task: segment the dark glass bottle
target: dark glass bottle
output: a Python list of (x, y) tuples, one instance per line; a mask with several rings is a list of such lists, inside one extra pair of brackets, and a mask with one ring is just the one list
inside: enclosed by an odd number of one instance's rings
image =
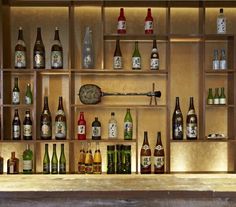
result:
[(23, 38), (23, 31), (22, 27), (19, 27), (18, 36), (18, 40), (15, 47), (15, 68), (20, 69), (25, 69), (26, 67), (26, 47), (25, 42)]
[(18, 109), (15, 109), (14, 118), (13, 117), (12, 128), (12, 139), (15, 140), (20, 140), (21, 138), (21, 123), (20, 118), (18, 113)]
[(98, 117), (95, 117), (95, 119), (92, 124), (92, 139), (95, 140), (100, 140), (101, 138), (101, 124), (99, 120), (98, 121)]
[(25, 116), (25, 118), (23, 122), (23, 139), (26, 140), (32, 140), (32, 122), (30, 116), (30, 112), (31, 111), (27, 110)]
[(155, 174), (164, 173), (165, 167), (165, 161), (164, 148), (162, 144), (161, 137), (161, 132), (158, 132), (157, 135), (157, 139), (156, 146), (154, 152), (154, 172)]
[(0, 174), (3, 174), (4, 165), (4, 161), (3, 157), (0, 156)]
[(51, 174), (58, 174), (58, 161), (56, 149), (56, 144), (53, 144), (53, 152), (51, 160)]
[(43, 174), (50, 174), (50, 160), (48, 150), (48, 144), (45, 144), (45, 151), (43, 161)]
[(197, 117), (194, 107), (194, 102), (193, 97), (190, 97), (190, 103), (189, 110), (187, 116), (186, 124), (187, 126), (187, 131), (186, 136), (187, 134), (187, 139), (193, 140), (191, 139), (197, 139)]
[(146, 130), (144, 133), (144, 138), (143, 143), (140, 154), (140, 170), (141, 174), (150, 174), (151, 172), (151, 151), (148, 140), (148, 134)]
[(48, 105), (48, 98), (46, 95), (44, 98), (44, 106), (43, 110), (41, 114), (41, 126), (40, 131), (41, 135), (41, 139), (48, 140), (52, 139), (52, 124), (51, 115)]
[(157, 47), (156, 40), (153, 40), (153, 46), (151, 54), (150, 63), (150, 69), (153, 70), (158, 70), (159, 68), (159, 55)]
[(59, 162), (59, 174), (66, 174), (66, 159), (64, 151), (64, 144), (61, 144), (61, 152)]
[(56, 114), (55, 121), (55, 138), (58, 140), (65, 140), (66, 138), (67, 131), (67, 127), (66, 118), (63, 106), (63, 100), (61, 96), (60, 95), (59, 100), (58, 109)]
[(130, 110), (128, 107), (124, 120), (124, 139), (127, 140), (132, 140), (133, 136), (133, 122), (132, 117), (130, 111)]
[(123, 174), (131, 174), (131, 145), (123, 145), (122, 160), (123, 160), (122, 163), (123, 167), (122, 171), (123, 169)]
[(12, 158), (8, 159), (7, 164), (7, 174), (19, 174), (19, 159), (15, 157), (15, 152), (11, 152), (11, 157)]
[(18, 84), (18, 79), (16, 76), (14, 79), (14, 85), (12, 93), (12, 104), (16, 104), (14, 105), (20, 104), (20, 92)]
[(113, 58), (113, 68), (116, 69), (122, 69), (123, 65), (122, 62), (122, 55), (120, 47), (120, 41), (118, 38), (116, 41), (116, 47)]
[(172, 118), (172, 136), (173, 140), (182, 140), (183, 138), (183, 117), (180, 107), (179, 101), (179, 97), (176, 97), (175, 109), (174, 110)]
[(117, 144), (116, 147), (116, 172), (117, 174), (121, 174), (123, 173), (122, 158), (123, 145), (121, 144)]
[(42, 39), (41, 33), (41, 29), (39, 26), (37, 29), (37, 34), (36, 41), (34, 46), (33, 57), (33, 65), (34, 69), (44, 69), (45, 67), (45, 49)]
[(132, 69), (135, 70), (140, 70), (141, 68), (141, 57), (138, 47), (138, 41), (135, 41), (135, 47), (132, 57)]
[(56, 26), (55, 31), (54, 41), (51, 49), (51, 68), (54, 69), (62, 69), (63, 67), (63, 50), (61, 42), (59, 36), (59, 30)]

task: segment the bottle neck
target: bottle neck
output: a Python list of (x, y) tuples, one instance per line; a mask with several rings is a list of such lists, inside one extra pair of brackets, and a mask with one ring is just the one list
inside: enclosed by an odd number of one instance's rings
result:
[(36, 40), (38, 41), (42, 41), (41, 32), (41, 28), (37, 28), (37, 35)]
[(18, 110), (15, 110), (15, 115), (13, 116), (18, 117)]
[(178, 109), (180, 108), (179, 101), (179, 97), (176, 97), (176, 104), (175, 108)]
[(83, 120), (84, 120), (84, 114), (82, 113), (80, 113), (80, 118), (78, 119)]
[(30, 117), (30, 112), (28, 111), (26, 111), (26, 117)]
[(161, 132), (158, 132), (157, 135), (157, 141), (156, 146), (161, 145), (162, 146), (161, 136)]
[(148, 19), (150, 16), (151, 18), (151, 9), (148, 9), (147, 14)]
[(18, 34), (18, 40), (23, 40), (23, 32), (22, 28), (20, 28)]
[(49, 109), (48, 104), (48, 97), (46, 97), (48, 96), (44, 97), (44, 110), (48, 110)]
[(45, 144), (45, 151), (48, 155), (48, 144)]
[(61, 147), (61, 154), (64, 154), (64, 144), (62, 144)]
[(122, 7), (120, 10), (120, 17), (124, 17), (124, 9)]
[(59, 97), (59, 99), (58, 110), (63, 110), (63, 104), (62, 97)]
[(194, 104), (193, 97), (191, 97), (190, 100), (190, 105), (189, 109), (194, 109)]
[(31, 89), (31, 85), (29, 84), (27, 84), (27, 91), (30, 91)]
[(16, 87), (18, 87), (18, 78), (15, 78), (14, 85)]
[(135, 51), (138, 51), (138, 42), (135, 42)]
[(144, 132), (144, 138), (143, 145), (149, 145), (148, 139), (148, 135), (147, 132)]
[(56, 27), (55, 33), (54, 40), (60, 41), (59, 36), (59, 31)]
[(15, 152), (12, 152), (11, 154), (11, 158), (14, 159), (15, 157)]
[(153, 40), (153, 48), (157, 49), (157, 47), (156, 40)]
[(56, 145), (53, 145), (53, 153), (56, 153)]

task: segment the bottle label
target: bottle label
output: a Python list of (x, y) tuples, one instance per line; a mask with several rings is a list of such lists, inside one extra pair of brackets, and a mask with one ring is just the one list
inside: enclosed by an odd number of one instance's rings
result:
[(25, 104), (32, 104), (32, 101), (31, 97), (27, 96), (25, 96)]
[(78, 173), (80, 174), (84, 174), (85, 172), (85, 164), (83, 163), (79, 163), (78, 166)]
[(30, 171), (28, 170), (32, 170), (33, 166), (33, 161), (31, 160), (23, 160), (23, 172), (25, 170)]
[(43, 173), (50, 173), (50, 167), (49, 163), (43, 163)]
[(57, 171), (58, 173), (58, 163), (52, 163), (52, 167), (51, 165), (52, 169), (51, 168), (52, 172), (56, 173)]
[(225, 34), (226, 32), (226, 23), (225, 18), (217, 18), (217, 33), (220, 34)]
[(151, 21), (145, 21), (145, 31), (148, 30), (153, 30), (153, 22)]
[(141, 58), (139, 57), (132, 57), (132, 68), (135, 69), (141, 69)]
[(220, 60), (220, 69), (224, 70), (227, 69), (227, 64), (226, 60)]
[(187, 115), (190, 115), (195, 114), (195, 111), (192, 109), (189, 110)]
[(154, 156), (154, 168), (159, 169), (163, 167), (165, 162), (164, 157), (165, 156)]
[(182, 123), (181, 125), (182, 119), (181, 118), (177, 118), (176, 123), (174, 125), (174, 136), (178, 138), (181, 138), (183, 134), (183, 128)]
[(142, 146), (142, 149), (146, 150), (145, 151), (149, 149), (150, 149), (149, 145), (146, 144)]
[(124, 21), (120, 20), (119, 22), (118, 20), (117, 29), (118, 30), (126, 30), (126, 21)]
[(96, 127), (92, 127), (92, 136), (95, 137), (100, 137), (101, 135), (101, 127), (95, 126)]
[(19, 104), (20, 102), (20, 93), (15, 91), (13, 91), (12, 98), (12, 103), (15, 104)]
[(20, 126), (18, 125), (13, 125), (13, 137), (15, 138), (19, 138), (20, 136)]
[(83, 135), (85, 134), (85, 125), (78, 125), (78, 134)]
[(226, 104), (226, 98), (220, 98), (219, 100), (219, 104)]
[(59, 109), (56, 113), (56, 115), (61, 115), (65, 116), (65, 112), (63, 110)]
[(108, 134), (109, 138), (117, 138), (117, 124), (115, 123), (109, 123), (109, 127)]
[(66, 173), (66, 164), (65, 163), (61, 163), (60, 165), (59, 163), (59, 172), (62, 173)]
[(126, 137), (131, 137), (132, 136), (133, 124), (132, 122), (125, 122), (124, 125), (125, 137), (128, 136)]
[(213, 105), (214, 100), (212, 99), (207, 99), (207, 104), (211, 105), (212, 103)]
[(32, 136), (32, 125), (26, 125), (28, 124), (24, 125), (23, 126), (23, 135), (26, 136)]
[(14, 174), (14, 170), (15, 166), (14, 168), (14, 163), (10, 163), (9, 165), (10, 165), (9, 169), (10, 167), (9, 172), (10, 174)]
[(218, 60), (213, 60), (213, 70), (217, 70), (220, 69), (220, 61)]
[(214, 98), (214, 104), (220, 104), (220, 98)]
[(41, 136), (43, 137), (47, 137), (51, 136), (51, 127), (49, 122), (44, 122), (42, 123), (41, 132)]
[(38, 68), (43, 67), (45, 67), (45, 64), (44, 53), (40, 51), (35, 51), (34, 60), (34, 67)]
[(25, 68), (26, 66), (26, 55), (25, 51), (15, 51), (15, 67), (20, 68)]
[(52, 51), (51, 54), (51, 67), (56, 68), (62, 68), (63, 66), (63, 62), (62, 51)]
[(97, 174), (95, 173), (99, 174), (98, 173), (100, 174), (102, 171), (101, 163), (95, 163), (94, 161), (93, 166), (93, 173)]
[(116, 69), (122, 69), (122, 57), (120, 56), (114, 56), (113, 59), (113, 68)]
[(143, 168), (147, 168), (151, 166), (151, 156), (141, 156), (141, 167)]
[(192, 138), (196, 138), (197, 136), (197, 127), (196, 123), (188, 123), (187, 126), (187, 137)]
[(159, 68), (159, 59), (157, 58), (151, 58), (150, 62), (150, 66), (151, 70), (158, 70)]
[(162, 145), (158, 145), (154, 148), (159, 151), (160, 151), (164, 149)]
[(85, 164), (85, 172), (90, 174), (91, 172), (92, 174), (93, 170), (92, 164)]
[[(86, 54), (84, 57), (83, 62), (83, 66), (84, 68), (88, 68), (92, 67), (92, 59), (91, 54)], [(88, 46), (86, 49), (87, 53), (90, 53), (91, 50)]]
[(55, 136), (59, 138), (65, 138), (66, 136), (66, 129), (67, 131), (66, 127), (66, 123), (63, 121), (56, 121), (55, 124)]

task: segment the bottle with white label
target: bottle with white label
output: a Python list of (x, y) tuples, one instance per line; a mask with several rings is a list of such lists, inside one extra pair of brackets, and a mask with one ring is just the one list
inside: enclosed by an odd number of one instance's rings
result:
[(225, 49), (221, 49), (220, 64), (220, 69), (224, 70), (227, 69), (227, 65), (226, 54)]
[(56, 26), (55, 31), (54, 40), (51, 50), (51, 68), (54, 69), (62, 69), (63, 67), (63, 50), (61, 42), (59, 36), (59, 30)]
[(15, 140), (20, 140), (21, 138), (21, 123), (20, 118), (18, 113), (18, 109), (15, 109), (14, 118), (13, 117), (12, 128), (12, 139)]
[(115, 118), (115, 113), (113, 112), (111, 112), (111, 117), (108, 124), (108, 138), (115, 139), (118, 137), (117, 122)]
[(32, 140), (32, 122), (30, 116), (30, 112), (31, 111), (27, 110), (25, 116), (25, 118), (23, 122), (23, 139), (26, 140)]
[(218, 55), (218, 51), (219, 50), (215, 49), (214, 50), (213, 65), (212, 64), (213, 70), (217, 70), (220, 69), (220, 61)]
[(138, 41), (135, 41), (135, 47), (132, 57), (132, 69), (135, 70), (140, 70), (141, 68), (141, 57), (138, 47)]
[(23, 153), (23, 173), (26, 174), (31, 174), (33, 171), (33, 153), (29, 146), (29, 145), (28, 143), (26, 149)]
[(156, 40), (153, 40), (153, 46), (151, 54), (150, 63), (150, 69), (153, 70), (158, 70), (159, 68), (159, 55), (157, 47)]
[(16, 76), (14, 79), (14, 85), (12, 93), (12, 104), (20, 104), (20, 90), (18, 86), (18, 79)]
[(147, 15), (145, 19), (145, 27), (144, 25), (145, 29), (145, 34), (153, 34), (153, 18), (151, 12), (151, 8), (148, 8), (147, 13)]
[(92, 124), (92, 139), (95, 140), (100, 140), (101, 138), (101, 124), (99, 120), (98, 121), (98, 117), (95, 117), (95, 119)]
[(29, 83), (28, 82), (26, 91), (25, 96), (25, 104), (29, 105), (32, 104), (33, 104), (33, 95), (31, 89), (31, 84)]
[(22, 27), (19, 27), (18, 36), (18, 40), (15, 47), (15, 68), (20, 69), (25, 69), (26, 67), (26, 47), (25, 42), (23, 38), (23, 31)]
[(212, 89), (213, 88), (209, 88), (207, 100), (207, 104), (211, 105), (214, 104), (214, 99)]
[(37, 29), (37, 34), (36, 41), (34, 46), (33, 57), (33, 65), (34, 69), (44, 69), (45, 67), (45, 49), (42, 38), (41, 33), (41, 29), (39, 26)]
[(151, 172), (151, 151), (148, 140), (148, 135), (147, 131), (144, 131), (144, 138), (143, 143), (140, 154), (140, 170), (141, 174), (150, 174)]
[(11, 152), (11, 158), (7, 160), (7, 174), (19, 174), (19, 160), (17, 157), (16, 159), (15, 152)]
[(126, 19), (124, 13), (124, 8), (120, 8), (120, 14), (118, 18), (117, 27), (117, 33), (120, 34), (125, 34), (126, 32)]
[(224, 91), (224, 87), (221, 88), (221, 93), (219, 99), (219, 104), (223, 104), (222, 105), (226, 104), (226, 97)]
[(113, 58), (113, 68), (116, 69), (122, 69), (123, 65), (122, 62), (122, 55), (120, 47), (120, 41), (118, 38), (116, 41), (116, 47)]
[(197, 117), (194, 107), (194, 102), (193, 97), (190, 97), (190, 103), (189, 110), (187, 115), (186, 126), (187, 130), (186, 135), (187, 139), (190, 140), (197, 139)]
[(217, 17), (217, 34), (226, 34), (226, 18), (223, 12), (223, 8), (221, 8)]
[(124, 139), (127, 140), (132, 140), (133, 136), (133, 122), (132, 117), (130, 111), (130, 110), (128, 107), (124, 120)]
[(157, 139), (155, 148), (154, 153), (154, 173), (156, 174), (160, 174), (164, 173), (165, 169), (165, 157), (164, 148), (162, 144), (161, 136), (161, 132), (157, 132)]
[(214, 104), (217, 104), (215, 105), (220, 104), (220, 99), (219, 92), (219, 88), (215, 88), (214, 102)]

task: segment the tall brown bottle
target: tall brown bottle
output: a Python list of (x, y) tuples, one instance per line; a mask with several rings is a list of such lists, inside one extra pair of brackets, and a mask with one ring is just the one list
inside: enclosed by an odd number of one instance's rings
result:
[(63, 101), (61, 95), (59, 98), (58, 110), (56, 114), (55, 123), (55, 138), (58, 140), (65, 140), (66, 138), (67, 129), (66, 118), (63, 106)]
[(147, 131), (144, 131), (144, 138), (143, 143), (140, 154), (140, 170), (141, 174), (150, 174), (151, 172), (151, 151), (148, 140), (148, 135)]
[(113, 68), (116, 69), (122, 69), (123, 66), (122, 61), (122, 55), (120, 47), (120, 41), (118, 38), (116, 41), (116, 46), (113, 58)]
[(63, 49), (60, 41), (59, 34), (59, 30), (56, 26), (55, 31), (54, 40), (51, 50), (51, 68), (54, 69), (62, 69), (63, 67)]
[(154, 152), (154, 172), (155, 174), (159, 174), (164, 173), (165, 167), (165, 157), (164, 150), (161, 139), (161, 132), (158, 132), (157, 135), (157, 139), (156, 146)]
[(18, 109), (15, 109), (14, 117), (12, 123), (12, 139), (15, 140), (20, 140), (21, 138), (21, 123), (20, 118), (18, 113)]
[(36, 41), (34, 46), (33, 57), (33, 65), (34, 69), (44, 69), (45, 67), (45, 49), (42, 39), (41, 33), (41, 29), (39, 26), (37, 29), (37, 34)]
[(186, 126), (187, 128), (186, 137), (188, 140), (197, 139), (197, 117), (194, 107), (194, 102), (193, 97), (190, 97), (190, 103), (189, 110), (187, 115)]
[(15, 157), (15, 152), (11, 152), (11, 158), (7, 160), (7, 174), (18, 174), (19, 172), (19, 159)]
[(26, 67), (26, 47), (25, 42), (23, 38), (23, 31), (22, 27), (19, 27), (18, 36), (18, 40), (15, 47), (15, 68), (21, 69), (25, 69)]
[(48, 98), (46, 95), (44, 98), (44, 106), (43, 110), (41, 114), (41, 126), (40, 131), (41, 135), (41, 139), (48, 140), (52, 139), (52, 122), (51, 115), (48, 105)]
[(173, 140), (183, 140), (183, 117), (180, 107), (179, 101), (179, 97), (176, 97), (176, 102), (175, 107), (172, 118), (172, 136)]

